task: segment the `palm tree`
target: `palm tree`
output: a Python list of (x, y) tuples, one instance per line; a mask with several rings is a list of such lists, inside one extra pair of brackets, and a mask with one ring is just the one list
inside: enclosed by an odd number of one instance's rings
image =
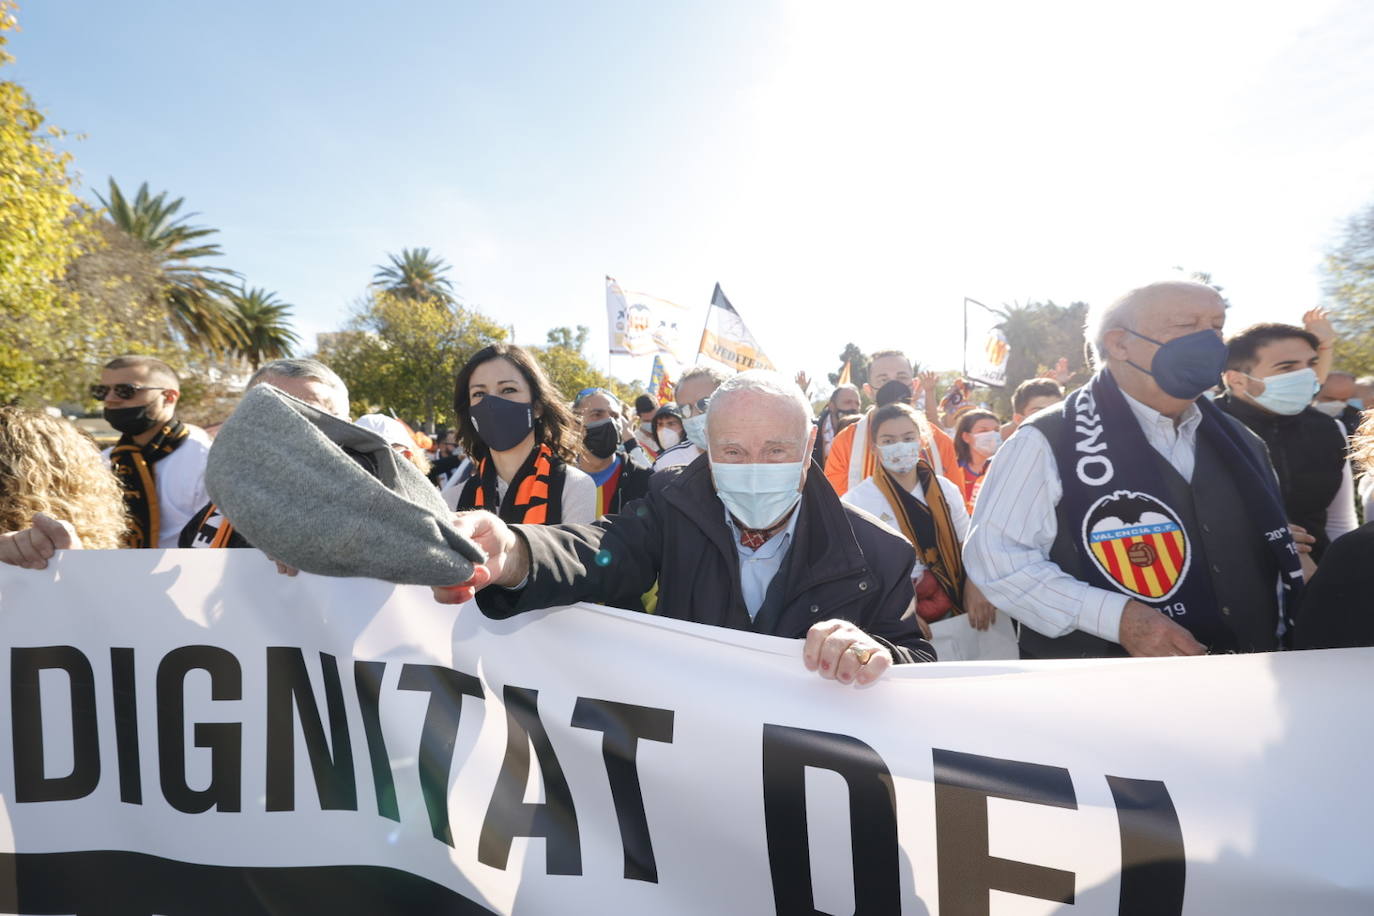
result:
[(241, 342), (235, 347), (236, 352), (247, 360), (255, 372), (263, 361), (288, 357), (293, 346), (300, 342), (287, 321), (291, 306), (277, 299), (276, 293), (260, 288), (241, 287), (229, 296)]
[(428, 248), (403, 249), (400, 255), (388, 254), (389, 264), (385, 266), (378, 266), (372, 282), (384, 290), (404, 299), (419, 301), (429, 300), (447, 304), (454, 302), (452, 281), (443, 276), (451, 267), (441, 258), (432, 254)]
[(204, 243), (203, 239), (219, 231), (212, 228), (188, 226), (186, 221), (196, 214), (176, 215), (184, 201), (183, 197), (167, 202), (167, 191), (152, 196), (145, 181), (131, 202), (113, 179), (109, 178), (109, 198), (97, 195), (111, 222), (153, 255), (164, 286), (160, 303), (166, 310), (169, 331), (188, 345), (208, 351), (232, 351), (240, 342), (238, 330), (226, 301), (232, 290), (223, 277), (238, 277), (237, 273), (227, 268), (200, 263), (200, 259), (223, 255), (219, 245)]

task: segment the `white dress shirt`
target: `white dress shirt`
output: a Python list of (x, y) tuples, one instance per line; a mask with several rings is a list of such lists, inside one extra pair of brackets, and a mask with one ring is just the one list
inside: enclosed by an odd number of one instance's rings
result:
[(740, 576), (742, 593), (751, 621), (755, 618), (766, 597), (769, 586), (780, 569), (792, 542), (795, 528), (799, 514), (799, 507), (794, 507), (786, 527), (756, 549), (749, 548), (740, 543), (739, 529), (729, 511), (725, 510), (726, 521), (740, 560)]
[[(177, 548), (181, 531), (188, 521), (210, 501), (204, 482), (205, 471), (211, 439), (203, 429), (187, 424), (188, 436), (175, 450), (151, 465), (158, 499), (159, 529), (155, 546), (161, 548)], [(108, 462), (112, 448), (107, 448), (102, 453)]]
[[(1112, 642), (1119, 642), (1120, 622), (1128, 597), (1120, 592), (1098, 588), (1069, 575), (1048, 557), (1057, 534), (1056, 507), (1064, 494), (1051, 444), (1037, 428), (1024, 423), (1000, 448), (979, 493), (964, 551), (965, 570), (991, 603), (1037, 632), (1054, 639), (1079, 629)], [(1192, 403), (1177, 422), (1121, 392), (1146, 437), (1147, 441), (1185, 480), (1192, 481), (1196, 455), (1196, 435), (1202, 412)]]

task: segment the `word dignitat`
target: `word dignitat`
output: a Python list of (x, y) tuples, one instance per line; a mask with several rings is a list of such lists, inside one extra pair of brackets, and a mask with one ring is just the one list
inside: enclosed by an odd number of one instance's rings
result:
[(911, 544), (867, 514), (843, 505), (822, 477), (806, 473), (815, 435), (810, 406), (796, 386), (772, 371), (751, 370), (726, 380), (713, 395), (704, 432), (708, 451), (683, 468), (656, 473), (647, 497), (592, 525), (513, 526), (488, 513), (461, 515), (455, 523), (489, 555), (467, 582), (434, 591), (441, 602), (465, 601), (474, 596), (484, 613), (499, 619), (530, 610), (591, 601), (629, 609), (642, 609), (641, 597), (658, 583), (658, 615), (784, 637), (805, 638), (804, 663), (824, 677), (861, 685), (873, 682), (892, 664), (934, 660), (917, 620), (910, 577), (915, 558)]
[(979, 497), (965, 554), (968, 574), (994, 604), (1020, 620), (1023, 658), (1193, 654), (1278, 649), (1282, 614), (1294, 604), (1302, 584), (1298, 550), (1288, 528), (1273, 471), (1257, 437), (1201, 395), (1219, 382), (1227, 352), (1221, 336), (1226, 305), (1213, 288), (1196, 283), (1162, 282), (1134, 290), (1091, 317), (1090, 339), (1102, 366), (1088, 385), (1069, 396), (1060, 408), (1037, 413), (1002, 447)]
[(180, 380), (172, 368), (163, 361), (148, 356), (123, 356), (110, 361), (102, 370), (100, 382), (91, 386), (92, 397), (103, 402), (103, 417), (121, 436), (116, 445), (104, 453), (120, 482), (131, 521), (126, 547), (176, 547), (182, 528), (207, 501), (204, 478), (210, 440), (204, 430), (181, 422), (174, 416), (180, 395)]

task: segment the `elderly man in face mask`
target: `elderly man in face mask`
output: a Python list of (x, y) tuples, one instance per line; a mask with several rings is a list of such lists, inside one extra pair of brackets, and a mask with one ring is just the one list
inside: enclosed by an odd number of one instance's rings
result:
[(458, 602), (474, 597), (488, 616), (503, 618), (528, 610), (590, 601), (641, 610), (640, 597), (658, 581), (657, 615), (805, 640), (801, 653), (807, 668), (845, 683), (870, 684), (892, 664), (934, 660), (913, 612), (914, 596), (909, 577), (915, 554), (907, 542), (865, 514), (842, 505), (823, 477), (807, 474), (815, 434), (809, 405), (795, 385), (777, 373), (755, 370), (725, 380), (710, 401), (706, 430), (708, 451), (686, 467), (656, 474), (647, 497), (590, 526), (509, 526), (488, 512), (460, 515), (454, 523), (489, 555), (468, 582), (434, 591), (441, 602)]

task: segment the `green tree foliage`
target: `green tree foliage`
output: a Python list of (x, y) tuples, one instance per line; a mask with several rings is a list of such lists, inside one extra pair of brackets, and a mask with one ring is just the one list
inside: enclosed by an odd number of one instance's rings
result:
[(1052, 369), (1061, 358), (1067, 359), (1071, 377), (1067, 387), (1072, 388), (1083, 383), (1091, 373), (1086, 358), (1083, 327), (1088, 308), (1087, 302), (1075, 302), (1063, 307), (1050, 301), (1004, 306), (1005, 320), (1001, 325), (1010, 347), (1006, 385), (1000, 390), (993, 390), (992, 399), (995, 408), (1010, 417), (1010, 396), (1021, 382), (1041, 375)]
[(354, 315), (344, 332), (322, 336), (316, 357), (338, 372), (349, 387), (353, 414), (392, 410), (404, 417), (423, 417), (428, 431), (433, 432), (437, 420), (450, 424), (454, 379), (458, 369), (476, 350), (506, 337), (506, 329), (479, 312), (439, 299), (417, 301), (377, 288), (356, 305)]
[(564, 399), (570, 403), (578, 392), (586, 388), (599, 387), (612, 391), (623, 401), (631, 401), (642, 392), (597, 370), (587, 359), (583, 352), (590, 333), (588, 327), (579, 325), (575, 328), (559, 327), (547, 331), (547, 346), (532, 348), (536, 358)]
[(1374, 202), (1350, 218), (1343, 234), (1329, 250), (1323, 266), (1327, 293), (1333, 313), (1333, 323), (1338, 333), (1334, 354), (1336, 367), (1357, 375), (1374, 374)]
[[(15, 82), (0, 80), (0, 403), (40, 391), (45, 382), (42, 356), (52, 350), (54, 325), (66, 321), (74, 307), (57, 284), (76, 255), (89, 224), (80, 217), (69, 169), (70, 156), (54, 146), (64, 132), (46, 122), (26, 91)], [(13, 59), (4, 51), (6, 33), (17, 28), (13, 2), (0, 0), (0, 69)]]
[(231, 352), (241, 344), (238, 326), (228, 300), (233, 290), (225, 278), (238, 276), (228, 268), (203, 263), (203, 259), (222, 255), (219, 245), (203, 241), (219, 231), (213, 228), (189, 226), (186, 221), (196, 214), (176, 216), (185, 201), (182, 197), (168, 202), (165, 190), (152, 196), (145, 181), (131, 200), (124, 194), (114, 179), (109, 178), (108, 197), (97, 195), (111, 222), (151, 254), (160, 270), (162, 286), (158, 299), (165, 311), (171, 334), (189, 347), (209, 352)]
[(242, 287), (229, 295), (240, 342), (235, 349), (238, 354), (248, 361), (254, 372), (264, 361), (288, 357), (299, 340), (289, 324), (290, 306), (277, 299), (276, 293), (259, 288)]
[(861, 351), (857, 345), (851, 342), (846, 344), (842, 352), (838, 357), (840, 369), (828, 374), (829, 383), (833, 386), (838, 384), (841, 372), (846, 361), (850, 362), (851, 372), (850, 383), (860, 387), (868, 381), (868, 367), (869, 357)]
[(444, 276), (450, 269), (449, 265), (440, 257), (431, 253), (429, 248), (403, 249), (400, 255), (388, 254), (389, 264), (378, 266), (373, 278), (373, 285), (398, 298), (411, 301), (436, 301), (446, 305), (456, 301), (453, 292), (452, 282)]

